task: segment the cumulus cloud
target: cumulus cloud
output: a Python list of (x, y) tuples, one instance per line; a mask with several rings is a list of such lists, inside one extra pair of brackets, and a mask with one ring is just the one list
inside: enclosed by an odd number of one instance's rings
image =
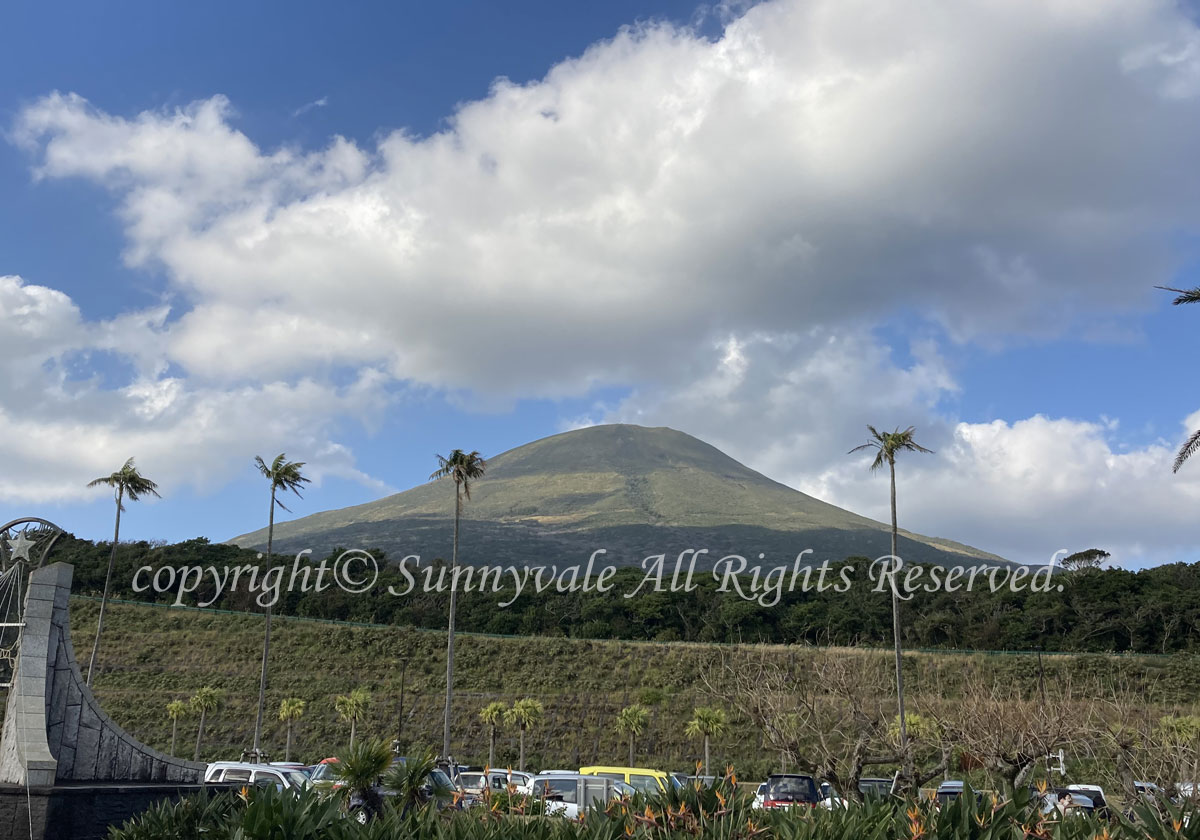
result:
[[(108, 185), (122, 197), (132, 261), (158, 259), (193, 306), (172, 337), (171, 353), (191, 371), (216, 379), (305, 372), (322, 359), (383, 365), (398, 379), (513, 394), (583, 393), (594, 384), (662, 375), (682, 351), (725, 334), (865, 323), (901, 305), (914, 307), (964, 341), (1061, 332), (1079, 319), (1140, 304), (1150, 280), (1167, 280), (1181, 260), (1171, 241), (1200, 211), (1200, 174), (1190, 161), (1198, 141), (1196, 28), (1175, 5), (1159, 2), (887, 3), (779, 0), (751, 7), (713, 41), (665, 23), (629, 28), (524, 86), (499, 79), (487, 98), (460, 106), (444, 132), (421, 138), (398, 129), (369, 149), (339, 138), (320, 151), (262, 150), (236, 128), (231, 104), (220, 95), (175, 111), (113, 117), (74, 95), (49, 95), (22, 112), (15, 134), (32, 152), (42, 177), (85, 177)], [(280, 337), (321, 324), (320, 336), (306, 352), (273, 352), (251, 325), (276, 321)], [(473, 326), (448, 342), (436, 313), (449, 311)], [(229, 338), (212, 346), (193, 337), (219, 328)], [(225, 344), (254, 349), (233, 358)]]

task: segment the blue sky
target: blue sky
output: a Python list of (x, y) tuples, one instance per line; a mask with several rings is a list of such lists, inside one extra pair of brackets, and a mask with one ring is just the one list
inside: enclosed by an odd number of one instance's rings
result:
[(889, 4), (776, 1), (717, 10), (692, 3), (359, 4), (346, 10), (316, 3), (17, 7), (0, 58), (0, 255), (5, 463), (0, 502), (12, 515), (46, 515), (83, 537), (106, 538), (112, 501), (80, 486), (132, 455), (163, 484), (164, 500), (139, 506), (122, 523), (125, 538), (225, 538), (261, 526), (264, 491), (250, 458), (280, 451), (311, 464), (318, 483), (292, 506), (297, 515), (362, 502), (425, 480), (436, 452), (464, 446), (490, 454), (584, 423), (621, 421), (681, 427), (795, 488), (882, 519), (887, 489), (846, 455), (866, 425), (915, 426), (937, 453), (902, 472), (902, 524), (1033, 563), (1060, 548), (1108, 547), (1128, 566), (1200, 558), (1192, 522), (1200, 492), (1200, 463), (1171, 475), (1171, 455), (1200, 413), (1189, 370), (1200, 311), (1174, 308), (1154, 284), (1194, 285), (1200, 181), (1191, 163), (1199, 128), (1200, 35), (1185, 14), (1150, 2), (1079, 9), (961, 3), (900, 16)]

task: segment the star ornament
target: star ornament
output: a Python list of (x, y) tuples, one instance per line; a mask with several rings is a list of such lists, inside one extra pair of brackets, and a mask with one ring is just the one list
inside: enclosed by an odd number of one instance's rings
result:
[(32, 562), (28, 552), (35, 547), (36, 542), (28, 539), (24, 531), (19, 531), (15, 539), (9, 538), (7, 543), (11, 553), (11, 560), (15, 562), (22, 559), (27, 562)]

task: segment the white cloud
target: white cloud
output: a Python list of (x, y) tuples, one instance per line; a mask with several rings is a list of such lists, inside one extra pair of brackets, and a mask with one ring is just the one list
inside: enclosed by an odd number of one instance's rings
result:
[[(865, 323), (904, 304), (925, 313), (961, 340), (1000, 340), (1013, 332), (1051, 335), (1093, 315), (1144, 305), (1151, 281), (1168, 279), (1180, 262), (1171, 238), (1196, 227), (1200, 179), (1191, 157), (1200, 137), (1195, 90), (1197, 29), (1175, 5), (1161, 2), (923, 2), (914, 7), (875, 2), (777, 2), (752, 6), (714, 42), (665, 24), (626, 30), (525, 86), (498, 80), (488, 98), (461, 106), (446, 131), (422, 139), (397, 130), (368, 150), (339, 138), (322, 151), (262, 150), (233, 127), (233, 109), (220, 95), (173, 112), (112, 117), (73, 95), (51, 95), (23, 111), (15, 133), (34, 153), (42, 177), (86, 177), (107, 184), (122, 197), (132, 260), (160, 259), (193, 308), (171, 335), (170, 354), (190, 371), (215, 379), (303, 373), (322, 360), (384, 365), (399, 379), (512, 394), (583, 393), (594, 383), (654, 377), (670, 370), (678, 353), (722, 335)], [(314, 338), (300, 351), (285, 344), (300, 329)], [(442, 313), (472, 326), (448, 336)]]

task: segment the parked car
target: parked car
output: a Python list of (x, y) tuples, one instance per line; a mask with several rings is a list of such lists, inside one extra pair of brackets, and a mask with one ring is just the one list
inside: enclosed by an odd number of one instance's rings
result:
[(819, 806), (831, 810), (834, 808), (845, 808), (849, 807), (848, 801), (839, 794), (835, 788), (827, 781), (821, 781), (819, 786), (821, 799)]
[(767, 789), (767, 783), (763, 782), (757, 787), (751, 807), (756, 809), (760, 809), (764, 807), (765, 794)]
[(625, 784), (614, 779), (593, 774), (581, 774), (554, 773), (540, 774), (532, 779), (530, 786), (534, 797), (545, 801), (547, 814), (576, 818), (594, 804), (603, 805), (610, 800), (623, 795), (618, 786)]
[(209, 783), (235, 784), (240, 783), (252, 786), (274, 786), (279, 790), (298, 790), (308, 786), (309, 778), (303, 773), (289, 767), (233, 761), (220, 761), (209, 764), (205, 773), (204, 782)]
[(1096, 785), (1078, 784), (1071, 784), (1066, 787), (1066, 791), (1076, 792), (1090, 799), (1093, 804), (1095, 815), (1103, 819), (1111, 819), (1112, 814), (1102, 787)]
[(578, 772), (582, 775), (600, 776), (625, 782), (639, 791), (656, 794), (673, 788), (678, 790), (684, 786), (675, 777), (662, 771), (652, 769), (614, 766), (591, 766), (581, 768)]
[(789, 808), (797, 805), (815, 807), (822, 799), (816, 782), (812, 776), (801, 774), (773, 774), (767, 779), (762, 808), (766, 809)]
[(940, 806), (952, 802), (960, 796), (964, 790), (964, 782), (957, 780), (946, 780), (939, 784), (935, 794), (935, 802)]
[(465, 798), (464, 803), (469, 806), (476, 804), (481, 800), (485, 789), (495, 792), (505, 790), (511, 785), (518, 791), (529, 795), (525, 788), (533, 775), (518, 771), (509, 771), (502, 769), (488, 769), (486, 772), (478, 767), (460, 772), (458, 779), (459, 786)]
[(893, 779), (881, 778), (860, 778), (858, 782), (858, 788), (864, 799), (881, 798), (889, 796), (892, 793), (894, 784)]

